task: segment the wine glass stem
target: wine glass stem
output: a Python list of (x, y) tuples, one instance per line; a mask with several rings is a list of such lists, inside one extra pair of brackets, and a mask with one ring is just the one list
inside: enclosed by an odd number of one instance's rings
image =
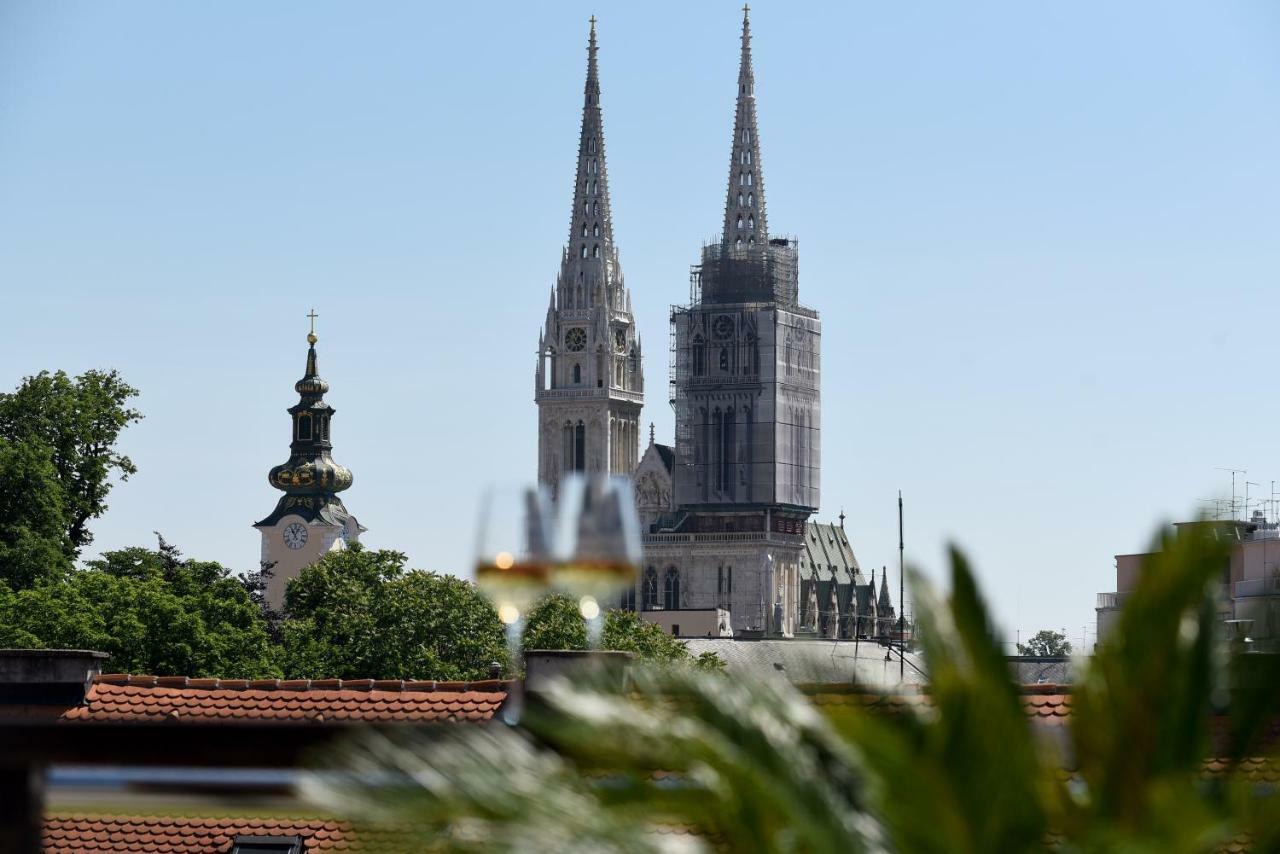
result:
[(602, 609), (593, 617), (586, 620), (587, 648), (593, 651), (600, 649), (602, 645), (602, 641), (604, 622), (604, 613)]
[(502, 708), (502, 715), (505, 723), (512, 726), (517, 725), (522, 713), (525, 676), (522, 652), (522, 634), (524, 621), (522, 617), (506, 624), (506, 640), (509, 654), (512, 679), (507, 699)]

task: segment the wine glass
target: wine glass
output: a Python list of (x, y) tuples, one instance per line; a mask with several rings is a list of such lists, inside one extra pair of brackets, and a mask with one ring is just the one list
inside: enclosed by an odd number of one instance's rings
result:
[(580, 613), (586, 619), (589, 649), (599, 648), (603, 629), (602, 601), (609, 601), (635, 583), (637, 567), (641, 560), (641, 537), (629, 479), (600, 475), (580, 476), (566, 477), (562, 487), (558, 510), (556, 543), (551, 578), (553, 586), (578, 600)]
[[(521, 668), (521, 637), (525, 615), (549, 588), (551, 556), (550, 537), (551, 505), (545, 489), (523, 487), (495, 487), (487, 490), (482, 500), (478, 526), (475, 575), (477, 588), (494, 605), (505, 628), (512, 673), (517, 674)], [(517, 680), (513, 685), (504, 708), (504, 718), (513, 725), (519, 718), (521, 702)]]

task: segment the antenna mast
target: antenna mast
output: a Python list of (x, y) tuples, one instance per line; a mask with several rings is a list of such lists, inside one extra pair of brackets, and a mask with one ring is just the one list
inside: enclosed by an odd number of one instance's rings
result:
[(898, 503), (900, 575), (900, 589), (898, 623), (899, 641), (900, 685), (904, 680), (904, 672), (905, 664), (904, 660), (905, 650), (904, 616), (905, 612), (904, 585), (904, 549), (903, 526), (903, 501), (901, 491), (899, 489)]
[(1232, 519), (1236, 520), (1235, 508), (1236, 510), (1236, 474), (1247, 474), (1247, 470), (1237, 469), (1226, 467), (1214, 467), (1218, 470), (1230, 472), (1232, 477), (1232, 492), (1231, 507)]

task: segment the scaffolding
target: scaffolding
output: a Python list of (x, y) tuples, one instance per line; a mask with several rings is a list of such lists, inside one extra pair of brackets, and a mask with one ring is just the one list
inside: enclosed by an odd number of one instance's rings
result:
[(717, 243), (703, 246), (700, 263), (690, 268), (690, 304), (671, 307), (669, 318), (669, 398), (675, 418), (675, 489), (677, 503), (726, 504), (760, 503), (816, 506), (817, 497), (820, 328), (817, 313), (798, 304), (798, 242), (793, 238), (771, 238), (767, 244), (733, 246)]

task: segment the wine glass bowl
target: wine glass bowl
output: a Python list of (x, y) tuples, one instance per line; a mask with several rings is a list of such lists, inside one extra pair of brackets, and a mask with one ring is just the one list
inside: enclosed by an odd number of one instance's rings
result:
[(523, 487), (506, 490), (491, 489), (483, 500), (479, 527), (475, 576), (477, 588), (495, 606), (502, 622), (508, 626), (517, 622), (549, 589), (551, 560), (549, 531), (550, 507), (545, 491)]
[(633, 502), (630, 481), (626, 478), (592, 475), (567, 477), (562, 485), (558, 509), (555, 557), (552, 567), (551, 582), (554, 588), (579, 599), (580, 611), (589, 624), (599, 619), (601, 602), (610, 600), (634, 584), (638, 565), (641, 559), (641, 544), (638, 519)]

